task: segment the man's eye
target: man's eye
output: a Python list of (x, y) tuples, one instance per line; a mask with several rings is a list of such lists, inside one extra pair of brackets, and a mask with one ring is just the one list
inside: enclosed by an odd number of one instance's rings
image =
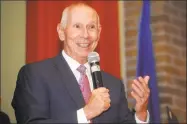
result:
[(74, 27), (76, 28), (80, 28), (80, 25), (79, 24), (75, 24)]
[(90, 27), (91, 29), (95, 29), (96, 26), (95, 25), (91, 25)]

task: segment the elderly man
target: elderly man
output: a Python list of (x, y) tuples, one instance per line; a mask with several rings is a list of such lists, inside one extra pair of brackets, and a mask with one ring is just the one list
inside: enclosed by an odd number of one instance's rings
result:
[[(147, 111), (147, 105), (149, 94), (148, 82), (149, 78), (148, 76), (140, 77), (132, 83), (133, 90), (132, 95), (136, 100), (135, 108), (136, 112), (134, 116), (132, 114), (129, 110), (127, 101), (125, 96), (124, 87), (120, 80), (107, 73), (102, 72), (102, 78), (104, 86), (96, 89), (93, 89), (92, 81), (89, 64), (87, 62), (87, 57), (90, 52), (94, 51), (98, 43), (100, 37), (101, 27), (98, 14), (94, 9), (87, 5), (82, 3), (78, 3), (68, 6), (63, 12), (61, 22), (57, 27), (57, 31), (60, 39), (64, 44), (64, 48), (60, 54), (56, 57), (39, 62), (23, 66), (20, 71), (18, 76), (17, 83), (12, 103), (12, 105), (15, 110), (16, 119), (18, 123), (90, 123), (88, 122), (97, 123), (123, 123), (127, 122), (138, 123), (149, 122), (149, 114)], [(88, 93), (83, 92), (82, 87), (86, 92)]]

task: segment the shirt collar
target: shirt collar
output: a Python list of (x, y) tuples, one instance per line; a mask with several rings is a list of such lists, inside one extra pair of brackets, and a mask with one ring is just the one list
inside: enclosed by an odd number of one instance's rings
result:
[[(62, 54), (63, 56), (67, 62), (72, 71), (75, 71), (81, 64), (75, 60), (65, 53), (64, 49), (62, 52)], [(84, 65), (88, 71), (89, 70), (91, 69), (89, 69), (90, 67), (89, 65), (88, 62), (84, 64)]]

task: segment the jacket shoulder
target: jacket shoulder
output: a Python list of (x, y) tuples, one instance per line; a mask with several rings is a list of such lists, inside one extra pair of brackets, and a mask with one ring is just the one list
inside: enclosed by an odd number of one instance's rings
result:
[(20, 73), (24, 72), (29, 70), (29, 72), (37, 74), (45, 72), (49, 72), (53, 69), (54, 65), (54, 62), (53, 62), (55, 58), (51, 58), (47, 59), (40, 61), (26, 64), (22, 66), (19, 72)]

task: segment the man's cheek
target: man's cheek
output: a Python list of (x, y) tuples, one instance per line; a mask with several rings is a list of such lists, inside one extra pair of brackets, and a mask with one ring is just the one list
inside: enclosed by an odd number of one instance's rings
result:
[(78, 38), (80, 35), (80, 33), (76, 31), (71, 32), (68, 34), (70, 34), (69, 37), (74, 38)]
[(97, 35), (93, 34), (95, 35), (92, 35), (88, 38), (92, 41), (96, 41), (98, 39)]

